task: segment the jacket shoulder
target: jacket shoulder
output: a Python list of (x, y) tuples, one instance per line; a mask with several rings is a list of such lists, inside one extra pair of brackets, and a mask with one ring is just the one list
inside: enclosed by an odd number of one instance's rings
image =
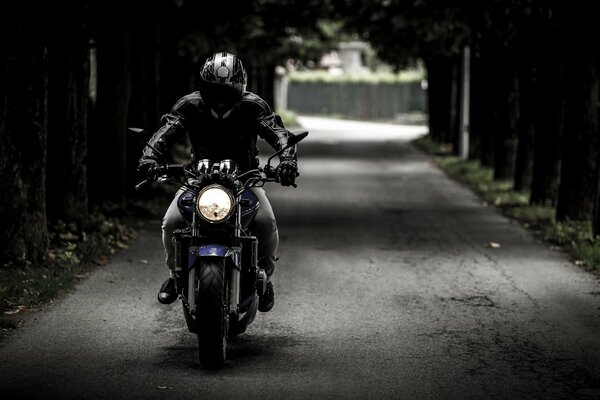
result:
[(204, 104), (200, 93), (196, 91), (188, 94), (180, 98), (175, 104), (172, 109), (175, 111), (184, 110), (190, 107), (194, 108), (198, 108), (200, 106)]
[(242, 97), (241, 106), (244, 109), (254, 113), (259, 116), (264, 116), (272, 114), (271, 108), (266, 101), (256, 94), (248, 91), (246, 91)]

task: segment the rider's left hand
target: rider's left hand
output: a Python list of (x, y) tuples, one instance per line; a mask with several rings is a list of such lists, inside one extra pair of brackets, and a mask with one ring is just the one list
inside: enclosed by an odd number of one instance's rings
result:
[(280, 162), (277, 168), (277, 174), (280, 180), (281, 185), (286, 186), (291, 186), (295, 184), (296, 177), (299, 176), (297, 164), (296, 160), (284, 160)]

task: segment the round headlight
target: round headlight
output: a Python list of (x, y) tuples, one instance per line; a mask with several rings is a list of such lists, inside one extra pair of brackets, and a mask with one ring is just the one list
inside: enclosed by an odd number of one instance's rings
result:
[(214, 223), (222, 222), (228, 219), (233, 212), (233, 196), (222, 185), (211, 185), (206, 187), (199, 193), (197, 203), (197, 209), (199, 213), (206, 221)]

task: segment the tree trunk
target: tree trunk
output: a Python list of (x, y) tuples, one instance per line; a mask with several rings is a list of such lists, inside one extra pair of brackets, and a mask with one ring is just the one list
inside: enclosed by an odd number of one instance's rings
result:
[(500, 50), (497, 57), (505, 62), (497, 60), (491, 76), (494, 88), (491, 94), (495, 111), (493, 122), (494, 152), (494, 180), (512, 180), (515, 172), (515, 166), (517, 142), (518, 107), (517, 76), (516, 66), (512, 61), (512, 55), (507, 52)]
[(564, 113), (564, 70), (560, 57), (555, 57), (556, 50), (549, 44), (539, 42), (536, 54), (536, 63), (533, 106), (534, 142), (531, 190), (530, 201), (531, 205), (555, 206), (557, 202), (560, 177), (561, 161), (561, 147)]
[(531, 59), (521, 51), (519, 61), (518, 91), (519, 101), (518, 140), (516, 158), (514, 180), (514, 189), (517, 191), (525, 191), (530, 189), (532, 176), (533, 144), (534, 131), (533, 120), (533, 106), (534, 102), (533, 91), (533, 67)]
[(128, 190), (127, 171), (127, 133), (129, 102), (131, 93), (130, 58), (130, 17), (123, 13), (113, 13), (106, 9), (102, 9), (106, 5), (100, 5), (101, 9), (97, 11), (100, 18), (96, 31), (97, 57), (97, 98), (93, 116), (93, 124), (90, 128), (89, 142), (90, 146), (89, 184), (90, 194), (94, 203), (99, 204), (106, 201), (119, 205), (123, 204)]
[[(149, 17), (140, 18), (134, 17), (132, 21), (131, 54), (131, 72), (132, 86), (128, 125), (135, 127), (142, 127), (147, 133), (146, 138), (159, 128), (161, 114), (159, 108), (159, 53), (160, 39), (158, 25), (158, 21), (154, 20), (157, 10), (153, 8), (148, 11)], [(144, 147), (135, 136), (127, 135), (127, 182), (135, 182), (138, 178), (136, 168)], [(128, 185), (129, 194), (133, 194), (133, 185)], [(147, 7), (156, 7), (155, 3), (149, 3)]]
[(35, 265), (42, 264), (47, 256), (48, 244), (45, 198), (46, 143), (47, 137), (47, 49), (45, 41), (47, 34), (42, 17), (34, 10), (19, 10), (4, 21), (0, 29), (0, 42), (2, 50), (0, 54), (0, 109), (2, 113), (0, 120), (0, 228), (0, 265), (28, 263)]
[(427, 69), (428, 83), (427, 96), (428, 94), (429, 126), (431, 137), (436, 141), (442, 143), (453, 143), (452, 131), (453, 131), (451, 110), (453, 101), (452, 95), (453, 95), (452, 89), (454, 73), (453, 69), (455, 66), (449, 58), (439, 57), (428, 61), (426, 65)]
[(469, 119), (468, 123), (469, 129), (469, 160), (482, 160), (482, 148), (481, 107), (484, 100), (483, 91), (483, 81), (481, 72), (479, 50), (479, 45), (474, 36), (470, 54), (470, 77), (469, 96), (470, 100), (469, 105)]
[(80, 223), (86, 218), (88, 210), (87, 183), (87, 118), (89, 91), (89, 38), (87, 26), (86, 3), (76, 3), (71, 9), (73, 16), (60, 22), (60, 28), (53, 30), (50, 36), (49, 55), (49, 94), (48, 107), (49, 113), (48, 130), (47, 203), (49, 220), (54, 221), (59, 219), (64, 221)]
[(596, 174), (597, 167), (598, 123), (598, 106), (600, 83), (598, 64), (596, 55), (586, 50), (575, 54), (571, 54), (567, 57), (565, 119), (565, 133), (563, 143), (564, 152), (562, 162), (561, 178), (556, 216), (558, 220), (591, 220), (595, 200), (597, 179)]
[(454, 154), (458, 156), (462, 154), (460, 152), (461, 146), (460, 142), (462, 133), (461, 118), (460, 118), (462, 111), (462, 102), (461, 89), (463, 82), (463, 65), (462, 54), (452, 57), (452, 78), (451, 89), (450, 112), (450, 138)]
[(600, 72), (599, 57), (597, 53), (573, 44), (591, 37), (597, 37), (600, 33), (600, 26), (592, 6), (574, 7), (562, 4), (558, 9), (561, 19), (561, 40), (558, 55), (566, 59), (565, 78), (565, 110), (562, 165), (556, 216), (558, 220), (577, 220), (584, 221), (592, 219), (597, 190), (598, 142), (598, 105), (600, 85)]
[(426, 90), (428, 117), (428, 134), (430, 139), (436, 142), (441, 142), (443, 136), (439, 121), (437, 104), (436, 100), (438, 91), (437, 78), (437, 71), (433, 62), (425, 62), (426, 67), (427, 91)]
[(473, 57), (471, 95), (471, 132), (475, 141), (475, 154), (479, 154), (479, 158), (482, 166), (492, 168), (495, 164), (494, 134), (495, 130), (494, 122), (495, 116), (493, 99), (492, 94), (495, 88), (494, 83), (497, 78), (494, 66), (496, 60), (489, 40), (480, 39), (478, 42), (478, 48)]

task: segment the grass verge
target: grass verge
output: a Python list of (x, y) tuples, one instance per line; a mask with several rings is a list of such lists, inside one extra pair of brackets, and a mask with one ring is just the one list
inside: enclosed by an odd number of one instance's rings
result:
[(136, 238), (138, 229), (144, 225), (146, 219), (155, 217), (163, 211), (162, 198), (150, 201), (143, 201), (130, 204), (127, 209), (107, 206), (92, 213), (81, 226), (59, 222), (49, 227), (50, 246), (47, 259), (44, 265), (35, 267), (26, 263), (14, 263), (0, 266), (0, 341), (4, 340), (13, 330), (21, 326), (40, 309), (72, 291), (75, 285), (96, 269), (110, 263), (111, 257), (121, 250), (127, 248), (132, 240)]
[(494, 181), (492, 169), (481, 166), (478, 161), (465, 160), (452, 155), (452, 148), (447, 145), (441, 145), (432, 141), (429, 136), (425, 135), (413, 141), (414, 145), (422, 151), (432, 156), (435, 164), (451, 178), (468, 186), (480, 197), (484, 206), (493, 206), (498, 208), (504, 215), (517, 221), (527, 228), (535, 232), (536, 236), (550, 245), (553, 249), (562, 250), (568, 253), (575, 264), (583, 267), (590, 271), (600, 272), (600, 238), (593, 236), (591, 223), (586, 221), (557, 221), (555, 217), (555, 208), (529, 204), (529, 193), (514, 191), (512, 181)]

